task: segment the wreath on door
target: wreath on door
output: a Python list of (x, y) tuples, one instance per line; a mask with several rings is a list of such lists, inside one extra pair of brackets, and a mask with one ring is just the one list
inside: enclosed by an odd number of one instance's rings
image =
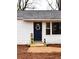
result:
[(40, 30), (40, 25), (38, 24), (37, 23), (35, 28), (36, 30)]

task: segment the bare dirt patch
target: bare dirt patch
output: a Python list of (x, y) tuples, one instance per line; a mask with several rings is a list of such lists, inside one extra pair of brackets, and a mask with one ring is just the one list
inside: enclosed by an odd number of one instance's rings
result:
[(29, 47), (25, 45), (17, 45), (17, 59), (61, 59), (61, 48), (59, 47), (54, 47), (56, 46), (52, 47)]

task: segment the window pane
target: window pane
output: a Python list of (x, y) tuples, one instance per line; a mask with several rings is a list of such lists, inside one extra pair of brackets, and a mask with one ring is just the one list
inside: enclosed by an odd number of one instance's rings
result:
[(48, 23), (46, 23), (46, 29), (50, 29), (50, 22)]
[(61, 22), (55, 22), (57, 23), (52, 23), (52, 34), (61, 34)]
[(49, 22), (47, 23), (46, 24), (46, 35), (50, 35), (50, 22)]
[(50, 29), (46, 29), (46, 35), (50, 35)]

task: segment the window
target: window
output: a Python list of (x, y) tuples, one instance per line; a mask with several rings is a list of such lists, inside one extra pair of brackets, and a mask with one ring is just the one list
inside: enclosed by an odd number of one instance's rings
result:
[(52, 34), (61, 34), (61, 22), (54, 22), (56, 23), (52, 23)]
[(46, 24), (46, 35), (50, 35), (50, 22), (49, 22), (47, 23)]

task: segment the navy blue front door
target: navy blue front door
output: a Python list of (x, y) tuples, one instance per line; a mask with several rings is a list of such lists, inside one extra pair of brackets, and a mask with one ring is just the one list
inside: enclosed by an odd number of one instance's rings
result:
[(42, 23), (40, 22), (34, 22), (34, 41), (41, 41), (42, 39)]

